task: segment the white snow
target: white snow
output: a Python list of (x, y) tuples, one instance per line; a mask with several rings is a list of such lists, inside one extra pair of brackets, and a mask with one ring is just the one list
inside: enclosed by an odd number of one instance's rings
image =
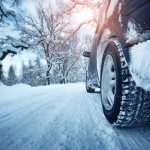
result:
[(6, 52), (7, 50), (11, 50), (11, 51), (19, 53), (18, 52), (20, 51), (18, 49), (8, 45), (3, 47), (2, 48), (2, 52)]
[[(141, 29), (140, 24), (137, 24), (133, 21), (135, 20), (129, 20), (128, 23), (127, 28), (127, 32), (125, 36), (126, 36), (126, 43), (134, 43), (146, 41), (144, 40), (147, 39), (147, 41), (150, 37), (150, 30), (147, 30), (141, 33), (140, 31)], [(119, 20), (120, 22), (121, 17)]]
[(149, 59), (150, 51), (150, 40), (145, 41), (147, 42), (138, 43), (138, 44), (133, 46), (130, 51), (131, 59), (130, 69), (132, 73), (132, 75), (138, 86), (143, 88), (148, 91), (150, 91), (150, 57)]
[(139, 30), (134, 22), (130, 20), (128, 23), (126, 36), (127, 40), (126, 43), (130, 43), (136, 41), (137, 41), (137, 40), (139, 36), (139, 31), (138, 33)]
[[(127, 37), (126, 43), (134, 43), (138, 42), (139, 43), (131, 47), (130, 52), (131, 61), (130, 66), (130, 70), (133, 78), (137, 85), (137, 86), (141, 87), (147, 91), (150, 91), (150, 60), (149, 56), (150, 52), (150, 40), (148, 40), (150, 35), (150, 31), (146, 31), (142, 33), (140, 33), (140, 25), (135, 24), (133, 20), (129, 20), (128, 25), (126, 36), (126, 39)], [(147, 39), (147, 41), (144, 40)]]
[(27, 47), (28, 49), (29, 45), (19, 40), (14, 39), (16, 40), (11, 41), (11, 43), (14, 47), (18, 46)]
[(149, 127), (145, 128), (131, 129), (118, 129), (111, 126), (106, 120), (103, 114), (101, 106), (100, 97), (99, 93), (91, 94), (86, 93), (84, 83), (76, 83), (78, 84), (54, 85), (42, 87), (37, 87), (33, 88), (27, 85), (22, 84), (9, 87), (5, 86), (1, 84), (0, 87), (0, 150), (68, 150), (122, 150), (126, 149), (131, 150), (144, 150), (149, 149), (150, 141), (149, 142), (150, 132)]

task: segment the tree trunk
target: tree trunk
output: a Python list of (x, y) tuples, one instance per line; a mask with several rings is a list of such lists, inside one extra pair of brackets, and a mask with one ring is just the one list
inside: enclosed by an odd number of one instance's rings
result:
[(0, 83), (2, 80), (2, 64), (0, 64)]
[(52, 67), (52, 63), (48, 62), (47, 61), (48, 68), (46, 73), (47, 83), (49, 86), (51, 84), (50, 73), (50, 71)]
[(64, 78), (63, 80), (63, 84), (67, 83), (66, 82)]
[(66, 83), (69, 83), (68, 78), (66, 79)]
[(66, 84), (66, 80), (63, 78), (64, 79), (60, 79), (60, 84)]
[(60, 84), (63, 84), (64, 82), (62, 78), (60, 81)]
[(60, 80), (60, 84), (63, 84), (63, 82), (64, 81)]
[(46, 73), (47, 83), (49, 86), (50, 84), (50, 74), (49, 69)]

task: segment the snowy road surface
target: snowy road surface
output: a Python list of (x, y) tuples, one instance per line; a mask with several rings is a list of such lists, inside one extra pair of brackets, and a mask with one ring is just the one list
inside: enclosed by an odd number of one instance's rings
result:
[(139, 128), (135, 129), (118, 129), (110, 125), (106, 120), (102, 112), (102, 111), (99, 93), (91, 94), (86, 93), (84, 85), (85, 84), (79, 83), (78, 84), (56, 85), (41, 87), (32, 88), (32, 87), (25, 85), (17, 85), (9, 88), (5, 86), (0, 85), (0, 150), (150, 150), (150, 127)]

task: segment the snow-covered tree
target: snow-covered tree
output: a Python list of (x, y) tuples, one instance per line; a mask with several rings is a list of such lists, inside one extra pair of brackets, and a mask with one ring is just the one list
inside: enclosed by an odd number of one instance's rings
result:
[(46, 75), (45, 77), (46, 70), (45, 66), (41, 64), (40, 58), (38, 56), (35, 61), (35, 68), (34, 66), (35, 70), (34, 68), (35, 75), (36, 83), (35, 85), (37, 86), (46, 85)]
[(50, 5), (44, 6), (40, 5), (37, 9), (37, 15), (36, 17), (30, 16), (25, 17), (23, 16), (20, 20), (22, 21), (17, 24), (22, 36), (22, 40), (27, 42), (24, 43), (31, 47), (38, 53), (43, 56), (47, 63), (47, 67), (46, 78), (49, 85), (54, 75), (56, 78), (56, 73), (61, 83), (64, 83), (68, 81), (68, 76), (72, 77), (71, 76), (71, 73), (73, 69), (77, 69), (76, 65), (80, 59), (81, 51), (81, 49), (77, 46), (72, 49), (71, 46), (72, 39), (76, 36), (76, 32), (85, 24), (93, 22), (96, 19), (94, 18), (91, 20), (85, 20), (87, 21), (81, 23), (77, 28), (73, 29), (69, 24), (68, 20), (68, 16), (70, 17), (72, 13), (76, 12), (77, 9), (78, 11), (78, 5), (82, 10), (82, 7), (98, 8), (99, 4), (100, 3), (89, 1), (82, 1), (72, 0), (68, 9), (63, 4), (64, 11), (60, 10), (59, 11), (59, 12), (53, 10), (51, 6)]
[(69, 81), (68, 77), (70, 73), (71, 72), (72, 72), (75, 66), (79, 60), (79, 59), (81, 55), (82, 49), (83, 48), (79, 46), (79, 42), (77, 38), (71, 38), (71, 39), (67, 41), (65, 45), (61, 49), (62, 54), (61, 55), (61, 59), (59, 59), (58, 63), (55, 63), (54, 67), (52, 69), (57, 73), (59, 81), (61, 84), (66, 83)]
[(15, 13), (13, 9), (11, 8), (17, 6), (21, 3), (21, 0), (14, 0), (8, 1), (4, 0), (0, 0), (0, 26), (1, 24), (1, 23), (5, 23), (5, 19), (9, 17), (15, 17)]
[(1, 82), (6, 85), (7, 85), (8, 81), (7, 83), (7, 77), (3, 70), (2, 69), (1, 76)]
[(34, 66), (33, 63), (30, 61), (32, 60), (29, 60), (29, 66), (28, 64), (26, 73), (27, 77), (27, 81), (26, 84), (33, 86), (36, 86), (36, 77), (35, 70), (36, 72), (35, 68), (35, 64)]
[(11, 65), (8, 72), (7, 85), (11, 86), (17, 83), (17, 78), (14, 67)]
[(11, 54), (13, 56), (20, 52), (21, 51), (25, 49), (28, 49), (29, 47), (30, 46), (23, 41), (18, 39), (17, 39), (7, 36), (9, 37), (3, 38), (1, 38), (0, 41), (0, 79), (1, 81), (2, 69), (2, 61), (6, 58), (8, 54)]
[[(5, 27), (5, 23), (10, 19), (11, 16), (15, 22), (16, 19), (16, 15), (14, 11), (14, 8), (18, 6), (21, 2), (23, 0), (9, 0), (11, 1), (4, 0), (0, 0), (0, 28), (1, 28)], [(1, 74), (2, 66), (2, 61), (7, 55), (11, 53), (12, 55), (17, 54), (18, 51), (17, 46), (17, 45), (12, 46), (10, 43), (7, 43), (7, 38), (8, 38), (7, 36), (4, 40), (4, 38), (5, 37), (0, 37), (1, 38), (3, 38), (3, 39), (0, 39), (0, 79), (1, 81), (2, 72)], [(7, 46), (4, 44), (8, 44)], [(15, 45), (15, 42), (11, 42), (14, 43)]]
[(25, 84), (29, 84), (29, 71), (28, 73), (29, 67), (23, 63), (22, 66), (22, 78), (21, 82)]
[[(83, 26), (87, 24), (94, 24), (96, 26), (98, 22), (100, 9), (102, 7), (100, 7), (103, 3), (104, 0), (73, 0), (69, 1), (65, 6), (63, 6), (62, 12), (61, 10), (60, 14), (65, 17), (67, 16), (71, 16), (75, 15), (75, 14), (80, 12), (86, 8), (90, 9), (93, 13), (93, 17), (91, 18), (86, 19), (81, 21), (73, 30), (73, 34), (79, 31), (82, 27)], [(56, 0), (59, 1), (61, 0)]]
[(23, 38), (27, 40), (28, 40), (29, 38), (31, 43), (32, 41), (33, 45), (38, 45), (42, 52), (47, 63), (47, 71), (46, 73), (48, 84), (50, 84), (50, 72), (51, 70), (56, 57), (59, 55), (60, 57), (60, 48), (64, 43), (65, 42), (63, 36), (62, 38), (63, 29), (68, 25), (60, 15), (53, 11), (50, 5), (47, 7), (43, 7), (41, 4), (37, 10), (37, 18), (30, 16), (25, 19), (23, 19), (24, 23), (19, 25), (19, 26), (23, 36)]
[(46, 70), (45, 69), (43, 65), (42, 67), (40, 60), (38, 56), (34, 62), (30, 60), (29, 59), (28, 65), (25, 65), (23, 62), (22, 71), (22, 80), (21, 82), (25, 84), (32, 85), (30, 86), (35, 86), (46, 85), (46, 78), (45, 74)]

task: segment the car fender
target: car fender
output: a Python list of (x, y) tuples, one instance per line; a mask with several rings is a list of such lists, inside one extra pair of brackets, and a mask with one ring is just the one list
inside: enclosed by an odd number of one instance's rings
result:
[(105, 51), (109, 45), (116, 47), (118, 50), (118, 51), (122, 51), (123, 53), (121, 54), (125, 56), (125, 60), (128, 66), (129, 62), (129, 53), (128, 48), (124, 48), (123, 43), (121, 43), (117, 37), (110, 37), (104, 40), (101, 40), (99, 43), (97, 50), (97, 69), (99, 82), (101, 78), (101, 74), (102, 60), (103, 56)]

